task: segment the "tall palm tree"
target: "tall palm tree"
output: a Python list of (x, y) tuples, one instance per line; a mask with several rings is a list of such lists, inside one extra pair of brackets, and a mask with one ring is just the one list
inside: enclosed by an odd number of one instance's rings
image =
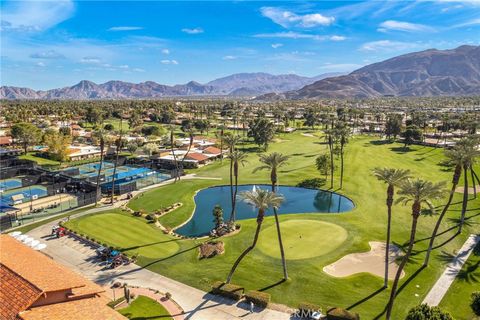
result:
[(270, 208), (278, 208), (281, 204), (283, 202), (284, 198), (272, 192), (258, 188), (254, 191), (250, 191), (242, 192), (240, 195), (243, 199), (245, 201), (253, 206), (258, 209), (257, 220), (257, 225), (252, 244), (244, 250), (234, 263), (226, 279), (226, 283), (230, 283), (233, 275), (236, 269), (242, 260), (250, 251), (254, 249), (257, 243), (262, 224), (264, 220), (265, 212)]
[(122, 144), (123, 126), (122, 128), (123, 122), (123, 115), (121, 115), (120, 120), (120, 127), (119, 136), (116, 145), (115, 160), (114, 167), (112, 175), (111, 194), (111, 198), (110, 201), (113, 206), (114, 203), (114, 199), (115, 185), (116, 174), (119, 158), (120, 151), (121, 151)]
[(238, 185), (239, 167), (240, 165), (244, 166), (248, 161), (247, 160), (248, 155), (244, 152), (236, 150), (235, 150), (227, 156), (229, 157), (229, 158), (233, 164), (233, 174), (235, 181), (234, 193), (232, 199), (232, 209), (230, 217), (230, 222), (235, 222), (236, 218), (236, 202), (238, 190)]
[(180, 172), (176, 154), (175, 153), (175, 144), (174, 131), (174, 127), (172, 126), (170, 126), (170, 140), (169, 138), (170, 152), (172, 153), (175, 170), (174, 184), (177, 180), (178, 178), (179, 180)]
[(100, 194), (100, 179), (103, 162), (105, 143), (105, 134), (104, 130), (101, 128), (94, 132), (94, 136), (98, 139), (100, 148), (100, 159), (97, 176), (96, 181), (96, 191), (95, 206), (97, 205)]
[(344, 148), (347, 143), (348, 143), (348, 139), (351, 134), (351, 131), (347, 124), (342, 122), (339, 122), (334, 130), (334, 134), (340, 146), (340, 160), (341, 164), (340, 169), (340, 190), (343, 186), (344, 166)]
[(454, 195), (462, 173), (463, 164), (465, 161), (465, 157), (469, 156), (464, 147), (462, 143), (456, 145), (451, 149), (446, 149), (445, 154), (449, 160), (449, 164), (454, 165), (454, 171), (452, 179), (452, 186), (449, 194), (449, 198), (440, 215), (437, 221), (431, 236), (423, 266), (427, 266), (428, 265), (431, 253), (434, 243), (436, 237), (441, 223), (453, 200)]
[(331, 129), (325, 129), (326, 138), (329, 150), (330, 156), (330, 188), (333, 189), (334, 178), (333, 173), (334, 175), (334, 152), (333, 148), (334, 144), (333, 130)]
[[(475, 163), (478, 156), (480, 156), (480, 152), (477, 148), (477, 144), (476, 139), (469, 137), (470, 138), (465, 138), (457, 142), (456, 146), (457, 146), (463, 150), (464, 155), (462, 163), (464, 182), (463, 198), (462, 203), (462, 207), (458, 233), (462, 232), (466, 214), (468, 202), (468, 170), (472, 168)], [(475, 180), (471, 182), (475, 184)]]
[(411, 255), (415, 239), (418, 220), (420, 216), (422, 205), (427, 205), (431, 211), (435, 211), (431, 201), (441, 198), (443, 196), (445, 183), (435, 183), (418, 179), (415, 180), (407, 179), (400, 184), (400, 190), (398, 193), (401, 197), (396, 202), (406, 205), (412, 202), (412, 220), (409, 244), (406, 252), (399, 266), (393, 283), (389, 301), (387, 306), (386, 319), (390, 320), (394, 301), (396, 297), (399, 280), (402, 272)]
[[(260, 155), (259, 160), (263, 165), (260, 166), (254, 169), (254, 173), (261, 170), (270, 170), (270, 176), (272, 192), (275, 193), (278, 182), (278, 169), (288, 163), (289, 156), (280, 153), (274, 152), (273, 153)], [(279, 221), (277, 212), (277, 208), (273, 207), (277, 233), (279, 243), (282, 262), (284, 275), (284, 279), (287, 280), (288, 276), (287, 268), (282, 239)]]
[(387, 209), (387, 237), (386, 241), (385, 262), (385, 269), (384, 288), (388, 287), (389, 258), (390, 246), (391, 233), (391, 229), (392, 207), (394, 198), (395, 188), (397, 186), (402, 182), (409, 177), (410, 171), (406, 170), (389, 168), (375, 168), (373, 171), (374, 176), (379, 180), (383, 182), (388, 185), (387, 190), (387, 197), (386, 201)]
[[(228, 147), (229, 153), (230, 154), (232, 154), (234, 150), (236, 145), (240, 140), (240, 136), (236, 135), (228, 134), (223, 136), (222, 140), (224, 144)], [(233, 169), (234, 163), (233, 159), (229, 157), (230, 159), (229, 175), (230, 189), (230, 195), (232, 206), (233, 208), (235, 199), (234, 200), (233, 175)]]

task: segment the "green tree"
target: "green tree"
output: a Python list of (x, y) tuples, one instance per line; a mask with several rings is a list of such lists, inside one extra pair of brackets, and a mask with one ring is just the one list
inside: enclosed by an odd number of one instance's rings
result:
[(472, 309), (475, 314), (476, 315), (480, 316), (480, 291), (476, 291), (471, 294), (471, 301), (470, 305)]
[(20, 143), (23, 147), (25, 155), (26, 154), (29, 146), (33, 145), (39, 142), (41, 138), (41, 130), (34, 125), (30, 123), (19, 123), (13, 125), (11, 129), (11, 134), (14, 139), (16, 143)]
[(219, 229), (224, 222), (223, 214), (223, 210), (221, 206), (220, 205), (216, 205), (213, 210), (212, 214), (213, 214), (214, 219), (213, 221), (215, 225), (215, 229)]
[(400, 135), (402, 127), (402, 116), (398, 114), (389, 114), (387, 117), (385, 124), (385, 133), (386, 137), (390, 140), (391, 138), (396, 139), (398, 135)]
[(276, 131), (275, 126), (272, 122), (265, 118), (257, 118), (252, 121), (250, 121), (249, 126), (248, 136), (253, 138), (254, 142), (259, 146), (263, 146), (264, 150), (267, 151), (269, 143), (273, 140)]
[(338, 122), (335, 127), (333, 131), (333, 133), (335, 136), (335, 141), (339, 144), (338, 148), (340, 156), (340, 188), (344, 187), (343, 186), (344, 166), (344, 158), (345, 146), (348, 142), (351, 132), (350, 128), (349, 128), (345, 122)]
[(418, 179), (415, 180), (407, 179), (400, 184), (400, 191), (397, 193), (401, 196), (396, 202), (406, 205), (412, 203), (411, 212), (412, 210), (412, 221), (409, 242), (406, 253), (403, 257), (395, 276), (388, 304), (387, 303), (386, 319), (390, 320), (394, 303), (397, 293), (397, 289), (401, 274), (411, 255), (415, 241), (418, 220), (422, 209), (422, 205), (427, 205), (433, 213), (435, 209), (431, 201), (433, 200), (440, 199), (443, 195), (444, 183), (434, 183)]
[(327, 179), (330, 169), (330, 159), (328, 154), (322, 154), (317, 157), (315, 163), (317, 169), (320, 173), (321, 174), (325, 175), (325, 179)]
[[(254, 173), (261, 170), (269, 170), (271, 183), (272, 193), (276, 193), (276, 189), (278, 184), (278, 169), (288, 164), (289, 156), (284, 155), (280, 153), (274, 152), (273, 153), (260, 155), (259, 160), (262, 164), (262, 165), (254, 169)], [(278, 239), (280, 250), (282, 262), (284, 276), (284, 280), (288, 280), (288, 275), (286, 261), (280, 227), (277, 210), (277, 208), (273, 207)]]
[(260, 188), (258, 188), (254, 191), (250, 191), (242, 192), (240, 195), (242, 199), (253, 206), (258, 209), (257, 220), (256, 218), (257, 225), (252, 244), (243, 251), (234, 263), (226, 279), (226, 283), (230, 283), (234, 273), (238, 266), (242, 260), (248, 253), (254, 249), (257, 243), (262, 224), (263, 223), (266, 210), (273, 207), (278, 209), (284, 199), (283, 197), (276, 194)]
[(402, 133), (402, 135), (404, 139), (404, 146), (405, 148), (410, 145), (414, 143), (414, 142), (421, 141), (423, 135), (421, 130), (417, 127), (413, 125), (409, 125), (411, 126), (407, 126), (406, 130)]
[(389, 258), (390, 250), (391, 229), (392, 207), (394, 199), (395, 187), (408, 178), (410, 173), (408, 170), (385, 168), (375, 168), (373, 171), (373, 175), (379, 180), (387, 184), (387, 196), (386, 200), (387, 210), (387, 233), (386, 240), (385, 263), (385, 267), (384, 288), (388, 287)]
[(438, 306), (431, 307), (426, 304), (421, 304), (411, 309), (404, 320), (455, 320), (449, 313), (442, 311)]

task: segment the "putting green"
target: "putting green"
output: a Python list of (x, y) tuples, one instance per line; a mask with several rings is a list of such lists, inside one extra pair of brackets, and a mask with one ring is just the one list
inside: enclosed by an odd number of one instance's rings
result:
[(160, 230), (155, 227), (140, 219), (135, 219), (125, 214), (113, 211), (113, 212), (96, 214), (91, 216), (87, 216), (73, 220), (68, 223), (69, 227), (73, 227), (80, 233), (85, 233), (94, 234), (97, 240), (119, 248), (127, 253), (139, 255), (150, 258), (166, 258), (176, 253), (180, 247), (178, 243), (179, 239), (169, 237)]
[[(348, 234), (347, 230), (336, 224), (326, 222), (311, 220), (298, 220), (294, 219), (280, 223), (286, 258), (289, 260), (295, 260), (311, 258), (327, 254), (340, 246), (347, 238)], [(272, 257), (279, 258), (280, 254), (278, 244), (276, 226), (274, 225), (265, 229), (261, 232), (258, 247), (263, 253)]]

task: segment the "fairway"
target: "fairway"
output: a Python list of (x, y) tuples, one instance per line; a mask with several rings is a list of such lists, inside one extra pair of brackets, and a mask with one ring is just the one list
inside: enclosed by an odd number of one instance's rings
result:
[(147, 225), (145, 219), (135, 219), (127, 214), (117, 210), (107, 213), (102, 213), (84, 217), (68, 222), (68, 226), (74, 228), (80, 233), (85, 233), (94, 234), (97, 241), (113, 246), (118, 247), (125, 253), (134, 254), (149, 258), (164, 258), (174, 254), (179, 250), (178, 239), (172, 238), (162, 233), (159, 229), (152, 225)]
[[(290, 220), (280, 223), (286, 258), (292, 260), (306, 259), (324, 255), (338, 248), (348, 237), (348, 232), (342, 227), (332, 223), (310, 220)], [(275, 258), (280, 258), (276, 226), (270, 226), (262, 231), (258, 246), (263, 253)]]

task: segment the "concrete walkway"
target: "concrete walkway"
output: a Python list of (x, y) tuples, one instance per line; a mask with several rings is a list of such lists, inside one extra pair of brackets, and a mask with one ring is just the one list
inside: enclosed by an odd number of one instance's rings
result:
[(446, 269), (429, 292), (425, 298), (423, 302), (431, 306), (438, 306), (441, 301), (447, 292), (449, 288), (453, 282), (477, 244), (480, 240), (480, 236), (474, 235), (472, 233), (466, 241), (454, 259), (448, 264)]
[[(227, 299), (218, 297), (163, 276), (133, 264), (122, 266), (116, 269), (105, 269), (104, 265), (96, 260), (94, 249), (85, 245), (72, 237), (64, 237), (57, 239), (49, 239), (52, 226), (59, 220), (45, 224), (27, 233), (36, 239), (40, 239), (47, 244), (47, 248), (42, 251), (56, 261), (66, 266), (102, 286), (107, 286), (115, 282), (126, 283), (131, 286), (145, 287), (164, 292), (171, 292), (173, 300), (177, 302), (184, 311), (184, 318), (198, 320), (225, 320), (230, 319), (281, 320), (292, 319), (290, 314), (269, 309), (257, 310), (253, 313), (249, 314), (249, 306), (243, 303), (236, 303)], [(83, 215), (91, 212), (102, 211), (98, 209), (93, 209), (78, 215)]]

